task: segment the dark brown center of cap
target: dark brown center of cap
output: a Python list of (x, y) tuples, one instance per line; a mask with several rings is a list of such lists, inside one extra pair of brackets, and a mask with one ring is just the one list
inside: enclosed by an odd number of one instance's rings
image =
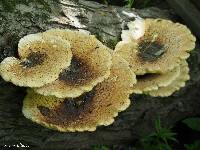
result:
[(34, 67), (38, 65), (41, 65), (44, 61), (47, 56), (45, 53), (42, 53), (38, 51), (39, 52), (33, 52), (29, 54), (25, 61), (21, 62), (20, 65), (23, 65), (21, 66), (29, 68)]
[(153, 42), (149, 41), (142, 41), (139, 45), (139, 53), (138, 53), (140, 58), (141, 58), (145, 61), (154, 61), (161, 57), (164, 54), (165, 50), (164, 46), (158, 42), (156, 41)]
[(93, 90), (84, 94), (79, 97), (75, 98), (67, 98), (57, 106), (54, 107), (56, 108), (50, 109), (47, 107), (43, 106), (39, 106), (37, 107), (47, 122), (60, 125), (63, 124), (67, 124), (71, 122), (73, 122), (78, 119), (82, 119), (80, 118), (84, 116), (82, 115), (87, 115), (87, 114), (92, 112), (93, 108), (92, 107), (93, 98), (95, 94), (95, 90)]
[(73, 56), (70, 67), (69, 68), (62, 71), (59, 76), (59, 80), (61, 80), (70, 85), (81, 85), (85, 83), (91, 78), (93, 74), (93, 70), (89, 68), (91, 67), (81, 59), (74, 57)]

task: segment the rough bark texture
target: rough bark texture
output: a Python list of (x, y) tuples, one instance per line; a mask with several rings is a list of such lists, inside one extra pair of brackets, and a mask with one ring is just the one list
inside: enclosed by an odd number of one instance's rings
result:
[[(159, 115), (164, 125), (171, 125), (180, 120), (186, 117), (200, 115), (200, 81), (200, 53), (197, 47), (192, 53), (189, 62), (191, 79), (184, 88), (167, 98), (153, 98), (149, 96), (141, 95), (131, 95), (132, 102), (130, 107), (125, 111), (121, 113), (116, 118), (114, 124), (107, 127), (99, 127), (95, 132), (73, 133), (62, 133), (50, 130), (33, 123), (24, 117), (21, 111), (23, 99), (25, 95), (25, 88), (17, 87), (0, 79), (0, 145), (12, 145), (21, 143), (33, 147), (38, 147), (48, 149), (88, 148), (92, 145), (97, 145), (101, 144), (106, 145), (125, 144), (130, 143), (143, 135), (151, 132), (154, 126), (154, 121)], [(133, 14), (137, 13), (142, 17), (149, 17), (158, 18), (156, 17), (175, 19), (168, 11), (162, 11), (156, 8), (152, 8), (141, 10), (137, 10), (110, 6), (108, 7), (97, 3), (80, 0), (68, 1), (70, 0), (64, 0), (60, 2), (57, 1), (53, 2), (49, 1), (46, 5), (33, 3), (29, 4), (17, 4), (11, 13), (7, 11), (7, 6), (0, 4), (0, 59), (10, 56), (17, 56), (17, 44), (20, 38), (27, 34), (43, 31), (54, 27), (86, 30), (94, 34), (103, 42), (110, 47), (113, 48), (120, 39), (120, 35), (122, 28), (126, 28), (126, 22), (130, 20), (134, 20)]]
[(197, 35), (200, 39), (200, 31), (199, 33), (200, 27), (200, 3), (196, 2), (198, 1), (191, 0), (193, 1), (187, 0), (167, 0), (170, 5), (174, 10), (177, 14), (179, 14), (182, 18), (188, 25), (192, 31), (196, 33), (196, 37)]

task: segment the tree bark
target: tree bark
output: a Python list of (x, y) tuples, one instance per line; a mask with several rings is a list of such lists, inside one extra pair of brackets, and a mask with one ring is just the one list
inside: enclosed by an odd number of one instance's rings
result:
[[(164, 98), (155, 98), (143, 95), (130, 95), (132, 102), (129, 108), (125, 111), (121, 113), (115, 118), (115, 122), (111, 125), (106, 127), (98, 127), (95, 132), (71, 133), (62, 133), (45, 128), (32, 122), (24, 117), (21, 112), (23, 99), (26, 93), (25, 88), (17, 87), (0, 79), (0, 145), (5, 146), (12, 146), (22, 144), (34, 148), (38, 147), (44, 149), (75, 149), (88, 148), (92, 145), (106, 145), (129, 144), (144, 135), (149, 133), (153, 130), (155, 119), (159, 116), (163, 125), (173, 125), (178, 121), (187, 117), (200, 115), (200, 90), (200, 60), (199, 45), (192, 53), (188, 61), (189, 62), (191, 79), (187, 83), (185, 87), (171, 96)], [(83, 30), (95, 34), (98, 39), (111, 48), (113, 48), (120, 39), (121, 30), (125, 28), (127, 22), (134, 19), (136, 14), (142, 17), (163, 18), (173, 19), (177, 18), (168, 11), (164, 11), (157, 8), (147, 8), (142, 10), (138, 10), (112, 6), (107, 6), (90, 1), (78, 0), (71, 1), (69, 0), (63, 0), (61, 1), (50, 1), (46, 4), (41, 3), (37, 4), (33, 3), (29, 4), (16, 4), (15, 8), (7, 10), (7, 5), (0, 3), (0, 59), (10, 56), (17, 56), (17, 44), (20, 38), (27, 34), (40, 32), (52, 28), (66, 28)]]
[(167, 1), (172, 8), (173, 8), (175, 12), (181, 16), (182, 18), (187, 24), (194, 33), (196, 33), (196, 37), (197, 35), (199, 39), (200, 37), (200, 31), (199, 33), (200, 27), (200, 3), (196, 1), (192, 0), (194, 1), (186, 0), (167, 0)]

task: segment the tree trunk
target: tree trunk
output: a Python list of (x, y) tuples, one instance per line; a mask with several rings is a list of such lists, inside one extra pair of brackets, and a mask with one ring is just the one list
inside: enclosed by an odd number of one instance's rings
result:
[[(31, 147), (38, 147), (48, 149), (53, 149), (88, 148), (92, 145), (105, 145), (126, 144), (130, 143), (144, 135), (149, 133), (153, 130), (155, 119), (159, 116), (163, 125), (173, 125), (178, 121), (187, 117), (200, 115), (200, 90), (200, 55), (198, 45), (197, 48), (193, 51), (189, 60), (190, 71), (191, 79), (187, 83), (185, 87), (171, 96), (164, 98), (155, 98), (143, 95), (131, 95), (132, 102), (129, 108), (117, 116), (113, 124), (107, 127), (98, 127), (95, 132), (71, 133), (62, 133), (45, 128), (32, 122), (24, 117), (21, 112), (23, 99), (26, 93), (25, 88), (17, 87), (0, 79), (0, 145), (5, 146), (14, 146), (22, 144)], [(10, 56), (17, 56), (17, 44), (20, 38), (27, 34), (40, 32), (52, 28), (66, 28), (84, 30), (96, 35), (98, 39), (111, 48), (120, 40), (121, 29), (126, 28), (127, 21), (134, 20), (136, 14), (142, 17), (164, 18), (175, 19), (168, 11), (162, 11), (157, 8), (150, 8), (139, 10), (125, 8), (113, 6), (107, 6), (90, 1), (78, 0), (70, 0), (54, 1), (45, 2), (41, 0), (37, 0), (32, 3), (26, 4), (15, 4), (14, 8), (7, 2), (3, 1), (0, 5), (0, 59)]]

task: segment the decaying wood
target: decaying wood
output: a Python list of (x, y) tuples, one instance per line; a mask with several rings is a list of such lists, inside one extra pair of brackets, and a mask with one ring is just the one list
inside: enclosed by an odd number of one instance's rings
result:
[[(151, 132), (154, 126), (154, 121), (159, 115), (164, 125), (171, 125), (180, 120), (186, 117), (200, 115), (200, 91), (199, 93), (200, 85), (200, 57), (199, 48), (192, 52), (189, 62), (191, 79), (185, 87), (171, 96), (166, 98), (153, 98), (149, 96), (141, 95), (131, 95), (132, 102), (130, 107), (125, 111), (119, 114), (113, 125), (106, 127), (99, 127), (95, 132), (73, 133), (62, 133), (55, 131), (53, 131), (31, 122), (23, 116), (21, 111), (23, 99), (25, 95), (25, 88), (21, 88), (5, 82), (1, 78), (0, 83), (0, 145), (14, 145), (21, 143), (24, 145), (31, 147), (37, 147), (49, 149), (86, 148), (90, 147), (92, 145), (97, 145), (101, 144), (105, 145), (126, 144), (131, 142), (145, 134)], [(121, 29), (126, 28), (126, 23), (131, 20), (134, 20), (136, 14), (140, 15), (141, 17), (166, 18), (174, 19), (167, 11), (162, 11), (156, 8), (152, 8), (141, 10), (137, 10), (111, 6), (108, 7), (91, 1), (77, 0), (72, 1), (68, 0), (62, 0), (64, 1), (49, 4), (52, 8), (51, 12), (43, 10), (32, 4), (28, 6), (20, 4), (16, 6), (16, 10), (12, 12), (6, 12), (0, 4), (0, 60), (8, 56), (17, 56), (17, 44), (20, 38), (27, 34), (34, 33), (57, 27), (84, 30), (96, 35), (99, 39), (111, 48), (120, 40)]]

